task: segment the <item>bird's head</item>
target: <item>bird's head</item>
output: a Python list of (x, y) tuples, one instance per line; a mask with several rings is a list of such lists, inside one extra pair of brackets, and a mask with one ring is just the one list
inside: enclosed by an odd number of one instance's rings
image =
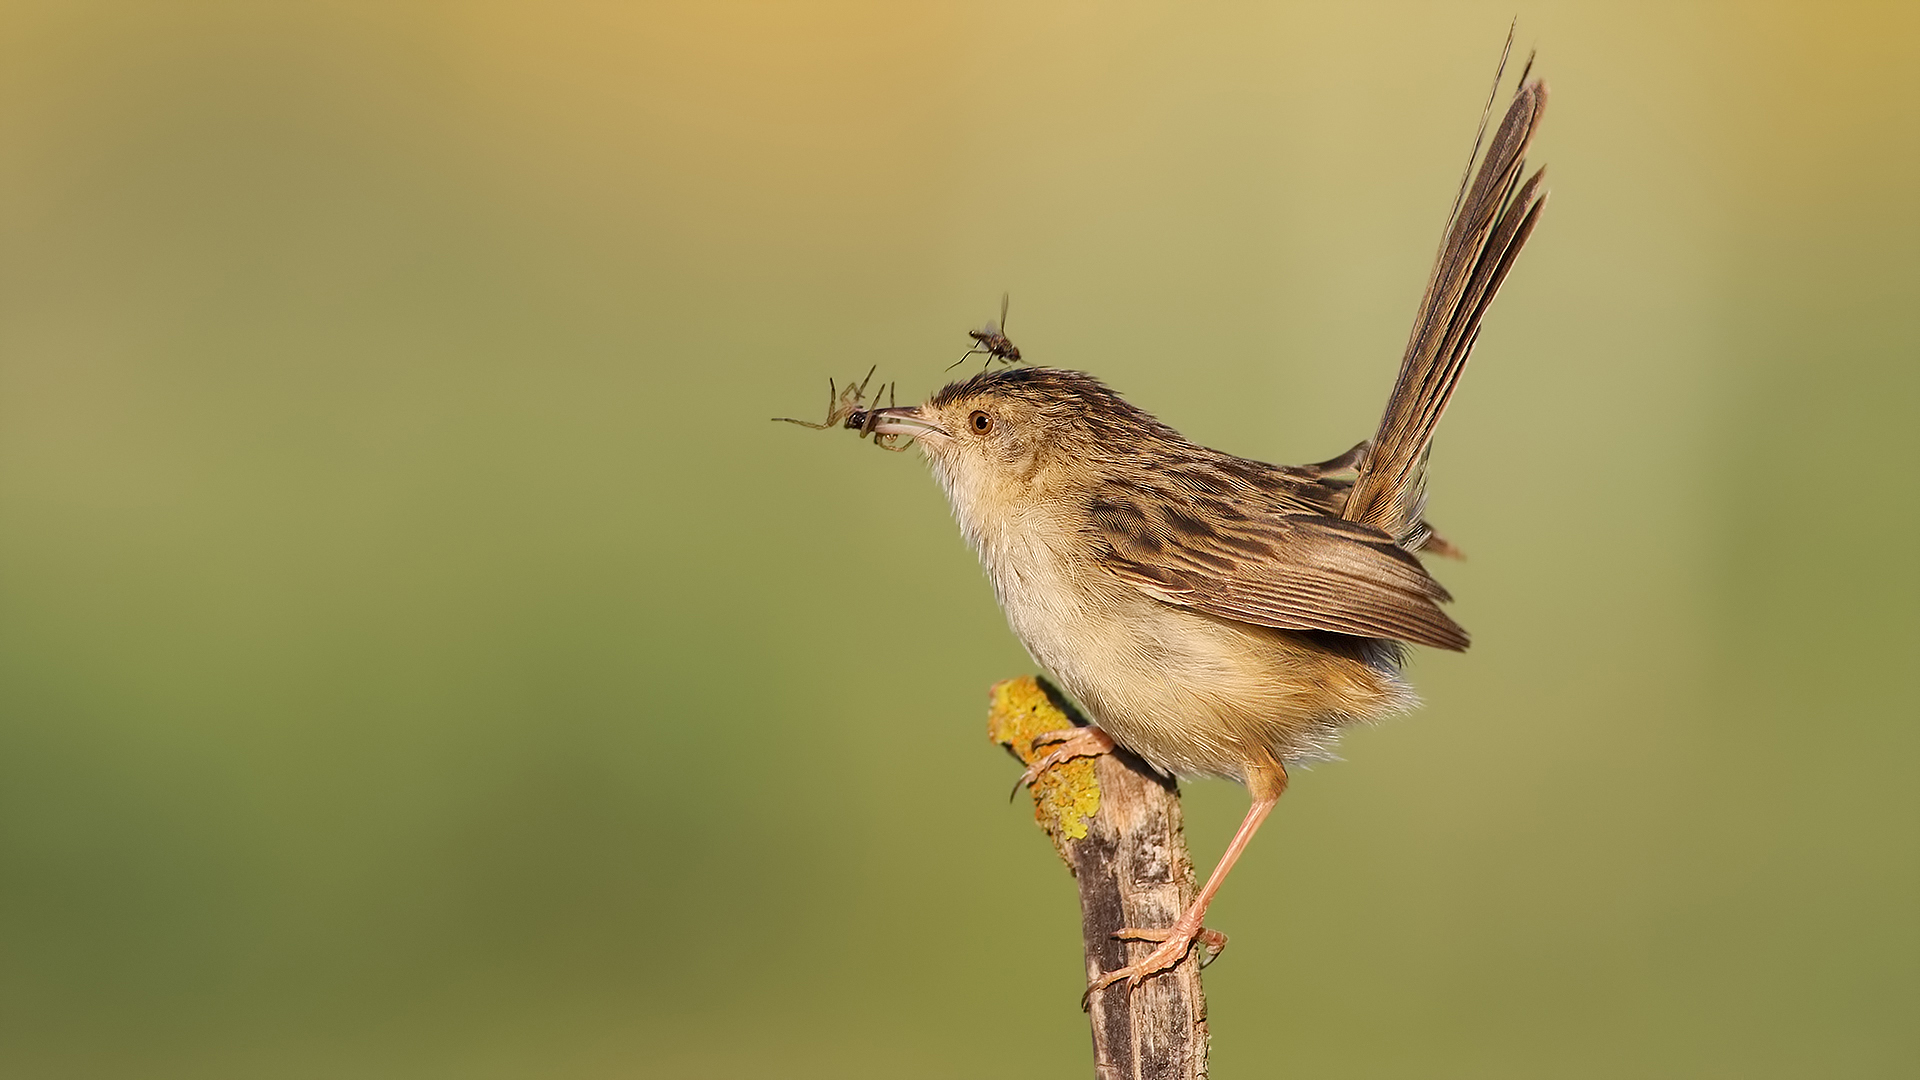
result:
[(912, 436), (918, 440), (964, 523), (971, 529), (988, 524), (985, 519), (1051, 503), (1104, 479), (1117, 463), (1135, 457), (1151, 443), (1180, 437), (1088, 374), (1039, 366), (991, 370), (951, 384), (920, 406), (877, 410), (872, 430), (877, 433)]

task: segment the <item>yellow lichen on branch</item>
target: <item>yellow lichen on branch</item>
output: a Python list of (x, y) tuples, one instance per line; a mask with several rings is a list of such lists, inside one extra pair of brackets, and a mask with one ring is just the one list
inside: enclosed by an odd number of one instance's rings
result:
[[(1030, 764), (1038, 755), (1032, 741), (1040, 735), (1073, 727), (1075, 722), (1056, 704), (1034, 676), (1024, 676), (995, 683), (990, 692), (989, 739), (1009, 749), (1023, 763)], [(1032, 787), (1036, 821), (1049, 833), (1065, 858), (1064, 841), (1084, 839), (1088, 834), (1088, 821), (1099, 810), (1100, 790), (1093, 760), (1082, 758), (1060, 763), (1039, 774)]]

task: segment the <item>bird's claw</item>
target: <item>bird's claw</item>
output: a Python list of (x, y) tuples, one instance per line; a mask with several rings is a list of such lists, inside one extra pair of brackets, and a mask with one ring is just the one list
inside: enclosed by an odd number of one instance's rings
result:
[(1089, 725), (1042, 733), (1031, 740), (1030, 747), (1034, 752), (1044, 745), (1052, 747), (1046, 753), (1037, 755), (1028, 765), (1016, 782), (1010, 794), (1010, 801), (1022, 786), (1030, 786), (1047, 770), (1076, 758), (1091, 757), (1113, 752), (1115, 745), (1111, 737), (1098, 727)]
[(1160, 942), (1160, 946), (1145, 957), (1093, 979), (1083, 995), (1082, 1004), (1086, 1008), (1093, 994), (1123, 981), (1129, 993), (1148, 978), (1173, 969), (1187, 957), (1197, 943), (1202, 950), (1198, 963), (1203, 967), (1212, 962), (1226, 946), (1227, 935), (1202, 927), (1187, 928), (1177, 924), (1171, 928), (1123, 928), (1113, 933), (1113, 937), (1120, 940)]
[[(1202, 926), (1189, 941), (1199, 943), (1204, 951), (1200, 962), (1203, 967), (1213, 962), (1224, 950), (1228, 942), (1228, 935)], [(1172, 929), (1122, 928), (1111, 935), (1116, 939), (1161, 942), (1167, 941), (1173, 934)]]

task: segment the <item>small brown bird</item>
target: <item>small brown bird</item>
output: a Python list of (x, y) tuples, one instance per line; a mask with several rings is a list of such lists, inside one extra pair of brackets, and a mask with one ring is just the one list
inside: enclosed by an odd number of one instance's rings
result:
[(1122, 746), (1172, 775), (1229, 777), (1248, 786), (1253, 803), (1213, 874), (1173, 927), (1124, 931), (1127, 938), (1162, 942), (1149, 956), (1096, 978), (1089, 992), (1124, 979), (1131, 985), (1177, 964), (1204, 932), (1201, 919), (1227, 874), (1287, 785), (1287, 763), (1323, 756), (1344, 727), (1409, 709), (1416, 699), (1399, 674), (1406, 644), (1464, 651), (1469, 637), (1439, 606), (1450, 598), (1414, 553), (1450, 551), (1423, 519), (1430, 439), (1472, 351), (1482, 318), (1545, 206), (1541, 172), (1522, 182), (1525, 154), (1541, 119), (1547, 89), (1525, 74), (1476, 174), (1478, 138), (1417, 317), (1400, 373), (1374, 438), (1338, 458), (1312, 466), (1278, 467), (1195, 445), (1086, 374), (1046, 368), (997, 369), (948, 386), (922, 406), (874, 410), (869, 431), (917, 437), (966, 537), (978, 551), (1014, 633), (1083, 706), (1096, 725), (1054, 734), (1055, 748), (1032, 769)]
[(1022, 359), (1020, 351), (1004, 334), (1010, 298), (1010, 294), (1003, 293), (999, 323), (989, 321), (980, 330), (968, 331), (968, 335), (976, 344), (949, 368), (957, 366), (971, 356), (984, 354), (989, 357), (988, 365), (996, 358), (1007, 364), (1018, 362)]

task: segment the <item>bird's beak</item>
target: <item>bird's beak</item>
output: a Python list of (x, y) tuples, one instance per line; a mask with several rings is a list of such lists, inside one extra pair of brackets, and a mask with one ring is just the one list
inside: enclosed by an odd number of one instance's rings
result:
[(884, 435), (901, 435), (920, 438), (930, 438), (943, 441), (950, 439), (949, 433), (943, 428), (923, 418), (917, 407), (895, 407), (877, 410), (873, 414), (872, 432)]

